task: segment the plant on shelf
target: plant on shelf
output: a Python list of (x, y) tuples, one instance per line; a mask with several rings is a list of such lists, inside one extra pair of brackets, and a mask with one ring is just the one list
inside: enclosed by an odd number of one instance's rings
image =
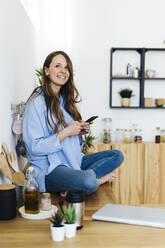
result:
[(64, 217), (63, 215), (57, 212), (58, 213), (56, 213), (52, 216), (53, 217), (49, 219), (52, 224), (50, 225), (52, 238), (55, 241), (62, 241), (64, 240), (65, 230), (64, 226), (62, 220), (63, 222)]
[(88, 153), (90, 148), (94, 148), (95, 149), (94, 145), (93, 144), (93, 140), (94, 140), (97, 138), (91, 134), (91, 130), (88, 135), (85, 135), (84, 143), (82, 148), (82, 152), (85, 154), (87, 154)]
[(128, 107), (130, 104), (130, 98), (136, 95), (133, 94), (133, 90), (132, 90), (128, 88), (123, 88), (125, 89), (122, 89), (118, 92), (121, 97), (121, 103), (123, 107)]
[(64, 222), (65, 229), (65, 233), (66, 237), (70, 238), (75, 236), (76, 234), (76, 218), (75, 209), (73, 205), (72, 204), (68, 204), (68, 205), (63, 207), (63, 211), (65, 219), (65, 224)]
[(38, 71), (36, 68), (35, 73), (38, 79), (39, 86), (43, 85), (42, 84), (42, 82), (43, 70), (41, 67)]

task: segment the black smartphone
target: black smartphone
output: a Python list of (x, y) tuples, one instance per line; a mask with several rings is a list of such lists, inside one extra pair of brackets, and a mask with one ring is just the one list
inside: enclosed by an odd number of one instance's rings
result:
[(84, 122), (91, 122), (97, 118), (99, 117), (97, 116), (93, 116), (91, 117)]

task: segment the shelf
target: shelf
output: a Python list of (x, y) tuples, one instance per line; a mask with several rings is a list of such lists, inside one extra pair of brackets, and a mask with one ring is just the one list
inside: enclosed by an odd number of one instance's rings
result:
[(128, 107), (116, 106), (111, 106), (111, 108), (120, 109), (164, 109), (165, 107), (158, 107), (152, 106), (154, 107), (147, 107), (133, 106)]
[(111, 78), (114, 80), (140, 80), (141, 78), (125, 77), (115, 77), (115, 76)]
[[(165, 109), (165, 105), (164, 107), (151, 106), (153, 107), (144, 107), (144, 103), (145, 97), (144, 98), (145, 90), (145, 85), (146, 81), (165, 81), (165, 77), (157, 77), (151, 78), (145, 77), (145, 62), (147, 54), (148, 51), (154, 52), (158, 51), (159, 52), (165, 52), (165, 48), (138, 48), (134, 47), (130, 48), (118, 47), (113, 47), (111, 48), (110, 65), (110, 108), (119, 109)], [(113, 73), (113, 53), (117, 51), (120, 51), (118, 52), (125, 51), (133, 51), (136, 53), (137, 51), (137, 55), (140, 54), (140, 63), (139, 67), (140, 73), (140, 77), (136, 78), (123, 76), (114, 76)], [(113, 82), (116, 86), (117, 84), (122, 85), (121, 82), (117, 82), (117, 80), (121, 80), (125, 81), (123, 83), (127, 81), (127, 80), (131, 81), (135, 81), (135, 83), (137, 83), (136, 81), (139, 81), (137, 87), (139, 87), (139, 99), (133, 104), (139, 104), (139, 106), (121, 107), (123, 106), (113, 106)], [(121, 56), (123, 56), (123, 53), (121, 53)], [(131, 82), (128, 84), (131, 85)], [(116, 75), (118, 74), (116, 73), (115, 73)]]
[(165, 80), (165, 78), (146, 78), (148, 77), (144, 78), (146, 80)]

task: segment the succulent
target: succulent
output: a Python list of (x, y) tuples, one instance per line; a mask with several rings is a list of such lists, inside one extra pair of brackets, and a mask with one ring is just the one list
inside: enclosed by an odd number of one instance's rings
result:
[(64, 217), (63, 215), (57, 212), (58, 213), (56, 213), (49, 219), (52, 224), (53, 224), (53, 227), (62, 227), (63, 226), (62, 222)]
[(97, 138), (91, 134), (91, 130), (88, 135), (85, 135), (85, 138), (83, 146), (82, 151), (84, 154), (87, 154), (88, 149), (92, 147), (94, 148), (93, 141), (94, 140)]
[(67, 206), (63, 207), (64, 216), (66, 221), (66, 224), (74, 224), (76, 220), (76, 217), (75, 210), (72, 204), (68, 204)]
[(132, 90), (128, 88), (123, 88), (125, 89), (122, 89), (118, 92), (121, 97), (124, 98), (130, 98), (134, 96), (133, 94), (133, 90)]

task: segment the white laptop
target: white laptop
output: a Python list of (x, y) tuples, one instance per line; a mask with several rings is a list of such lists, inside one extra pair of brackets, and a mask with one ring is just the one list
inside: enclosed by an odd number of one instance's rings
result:
[(107, 221), (112, 222), (117, 222), (122, 223), (139, 225), (156, 227), (165, 228), (165, 209), (153, 208), (136, 206), (132, 206), (115, 204), (106, 204), (106, 205), (93, 214), (92, 217), (93, 220)]

